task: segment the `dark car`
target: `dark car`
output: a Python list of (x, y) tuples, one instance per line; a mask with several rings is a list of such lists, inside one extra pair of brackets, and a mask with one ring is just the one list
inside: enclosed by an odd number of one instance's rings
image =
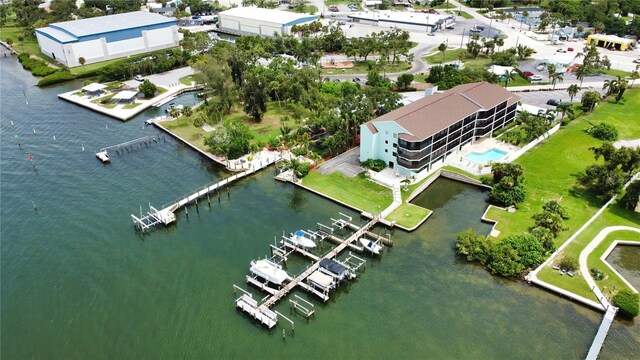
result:
[(523, 76), (526, 77), (530, 77), (534, 75), (534, 73), (529, 71), (525, 71), (524, 73), (523, 71)]
[(356, 83), (360, 83), (361, 81), (361, 79), (357, 77), (353, 77), (355, 78), (352, 78), (352, 82)]
[(547, 105), (556, 106), (560, 105), (561, 101), (556, 99), (549, 99), (546, 103)]

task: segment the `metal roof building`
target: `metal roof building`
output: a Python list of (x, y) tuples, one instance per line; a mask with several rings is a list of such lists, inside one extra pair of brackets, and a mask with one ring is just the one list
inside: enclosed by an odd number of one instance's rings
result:
[(35, 30), (37, 38), (41, 51), (61, 63), (70, 67), (79, 66), (78, 58), (83, 57), (86, 64), (133, 55), (156, 50), (178, 46), (179, 37), (175, 18), (170, 18), (157, 14), (142, 11), (132, 12), (50, 24), (49, 26)]
[(296, 13), (284, 11), (254, 7), (237, 7), (219, 13), (219, 25), (221, 31), (241, 35), (250, 35), (273, 36), (275, 32), (280, 35), (286, 35), (291, 34), (291, 27), (295, 25), (299, 25), (315, 21), (319, 18), (314, 15)]
[(442, 93), (434, 94), (397, 109), (361, 125), (360, 161), (371, 159), (381, 159), (401, 174), (411, 177), (424, 170), (430, 170), (443, 162), (444, 158), (470, 144), (478, 138), (491, 135), (493, 131), (503, 127), (514, 120), (519, 97), (497, 85), (483, 82), (459, 85)]
[(438, 29), (442, 29), (455, 21), (455, 16), (448, 14), (434, 14), (405, 11), (407, 12), (379, 10), (381, 11), (363, 11), (351, 13), (348, 16), (352, 21), (382, 27), (395, 27), (408, 30), (419, 31), (432, 32)]

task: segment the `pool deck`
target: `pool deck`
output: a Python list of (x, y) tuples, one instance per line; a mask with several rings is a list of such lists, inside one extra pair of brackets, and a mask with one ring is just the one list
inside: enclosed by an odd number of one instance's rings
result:
[(499, 140), (489, 137), (479, 139), (462, 150), (451, 155), (446, 159), (446, 163), (450, 165), (461, 169), (475, 175), (488, 175), (491, 171), (491, 167), (487, 166), (488, 162), (482, 163), (472, 161), (467, 156), (472, 153), (483, 153), (495, 149), (502, 151), (506, 153), (498, 162), (510, 162), (511, 155), (521, 150), (521, 148)]

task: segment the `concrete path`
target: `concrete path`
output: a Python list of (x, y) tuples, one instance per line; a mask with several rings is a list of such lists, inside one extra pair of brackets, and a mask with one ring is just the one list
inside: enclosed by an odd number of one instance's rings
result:
[(589, 255), (611, 232), (624, 230), (628, 231), (632, 231), (640, 233), (640, 228), (636, 228), (628, 226), (612, 226), (601, 230), (591, 242), (584, 248), (580, 254), (579, 259), (580, 270), (583, 277), (587, 282), (589, 286), (594, 292), (597, 297), (605, 308), (611, 307), (611, 305), (599, 288), (591, 276), (589, 270), (587, 260)]

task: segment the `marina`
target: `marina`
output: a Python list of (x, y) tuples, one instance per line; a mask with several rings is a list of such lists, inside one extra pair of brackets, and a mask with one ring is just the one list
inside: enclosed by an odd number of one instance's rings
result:
[[(357, 271), (362, 269), (367, 261), (351, 254), (342, 263), (334, 259), (349, 245), (354, 242), (379, 222), (376, 216), (361, 227), (351, 224), (352, 218), (347, 215), (340, 213), (342, 219), (336, 220), (332, 219), (334, 225), (341, 225), (337, 228), (351, 227), (356, 231), (344, 240), (340, 240), (340, 244), (321, 257), (312, 254), (302, 249), (284, 236), (282, 241), (283, 247), (280, 251), (275, 253), (273, 257), (280, 257), (284, 260), (290, 254), (284, 249), (289, 249), (313, 260), (313, 264), (278, 290), (267, 287), (254, 277), (247, 276), (247, 282), (270, 294), (260, 305), (252, 295), (234, 284), (232, 288), (241, 290), (244, 294), (235, 300), (236, 307), (270, 329), (278, 323), (278, 314), (270, 308), (283, 298), (298, 285), (309, 292), (314, 294), (324, 301), (329, 300), (329, 291), (334, 290), (339, 282), (354, 279)], [(280, 265), (276, 264), (271, 260), (261, 260), (251, 262), (251, 272), (276, 285), (280, 285), (289, 278)], [(324, 226), (334, 238), (341, 239), (333, 234), (335, 228)], [(302, 236), (309, 233), (299, 229), (295, 235)], [(255, 269), (257, 264), (262, 264), (263, 269)], [(325, 237), (321, 236), (320, 241)]]

